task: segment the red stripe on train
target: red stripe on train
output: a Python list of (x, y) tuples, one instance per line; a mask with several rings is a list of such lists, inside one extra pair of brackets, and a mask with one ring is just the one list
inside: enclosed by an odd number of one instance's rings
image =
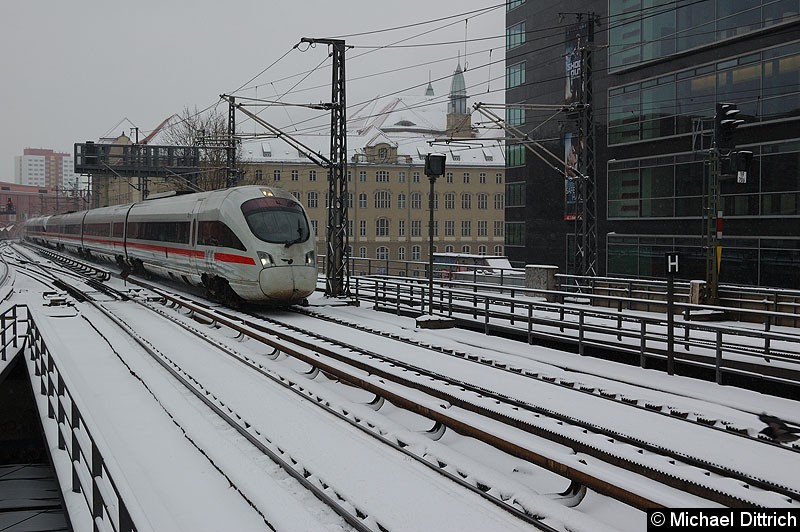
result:
[(214, 260), (222, 262), (239, 263), (237, 264), (256, 265), (255, 260), (251, 257), (232, 254), (214, 252)]

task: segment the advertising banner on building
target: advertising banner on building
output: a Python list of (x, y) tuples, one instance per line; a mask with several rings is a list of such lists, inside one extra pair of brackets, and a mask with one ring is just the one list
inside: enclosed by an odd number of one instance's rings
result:
[(574, 133), (565, 133), (564, 138), (564, 142), (565, 150), (564, 155), (565, 171), (565, 209), (564, 220), (575, 220), (577, 211), (577, 178), (581, 173), (579, 169), (583, 147), (583, 138)]
[(580, 22), (575, 24), (568, 26), (566, 30), (565, 51), (565, 71), (566, 77), (565, 96), (564, 105), (573, 105), (582, 102), (584, 93), (583, 58), (583, 49), (589, 40), (589, 24), (586, 22)]

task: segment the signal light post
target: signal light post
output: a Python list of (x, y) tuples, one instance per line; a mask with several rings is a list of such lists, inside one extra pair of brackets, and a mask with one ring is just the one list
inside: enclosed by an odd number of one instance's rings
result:
[(424, 169), (425, 175), (429, 177), (430, 184), (429, 199), (429, 263), (428, 267), (429, 285), (429, 302), (428, 307), (430, 315), (433, 315), (433, 293), (434, 237), (434, 191), (436, 178), (445, 174), (445, 164), (446, 156), (443, 154), (437, 154), (431, 153), (426, 155)]
[(736, 128), (745, 121), (736, 118), (740, 111), (735, 103), (716, 103), (714, 120), (714, 147), (711, 151), (711, 159), (707, 193), (706, 220), (706, 271), (707, 277), (706, 304), (718, 304), (719, 275), (722, 257), (722, 248), (723, 206), (721, 198), (721, 183), (723, 178), (736, 175), (738, 183), (745, 183), (753, 153), (746, 151), (735, 151), (736, 143)]

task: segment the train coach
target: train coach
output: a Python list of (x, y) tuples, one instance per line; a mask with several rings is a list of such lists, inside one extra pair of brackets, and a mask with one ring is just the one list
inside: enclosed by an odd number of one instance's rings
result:
[(301, 304), (315, 290), (317, 278), (314, 234), (303, 206), (290, 194), (280, 189), (258, 186), (243, 186), (217, 191), (173, 196), (61, 215), (33, 218), (26, 222), (26, 239), (83, 255), (117, 262), (124, 270), (150, 273), (175, 279), (197, 286), (203, 286), (211, 298), (231, 304), (243, 301), (273, 305)]

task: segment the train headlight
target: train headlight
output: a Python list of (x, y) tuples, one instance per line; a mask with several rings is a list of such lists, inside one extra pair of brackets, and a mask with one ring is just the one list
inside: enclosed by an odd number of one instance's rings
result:
[(263, 267), (274, 266), (274, 260), (270, 254), (262, 251), (258, 251), (257, 254)]
[(308, 252), (307, 252), (305, 256), (305, 264), (308, 265), (314, 265), (315, 263), (315, 252), (316, 251), (312, 250)]

